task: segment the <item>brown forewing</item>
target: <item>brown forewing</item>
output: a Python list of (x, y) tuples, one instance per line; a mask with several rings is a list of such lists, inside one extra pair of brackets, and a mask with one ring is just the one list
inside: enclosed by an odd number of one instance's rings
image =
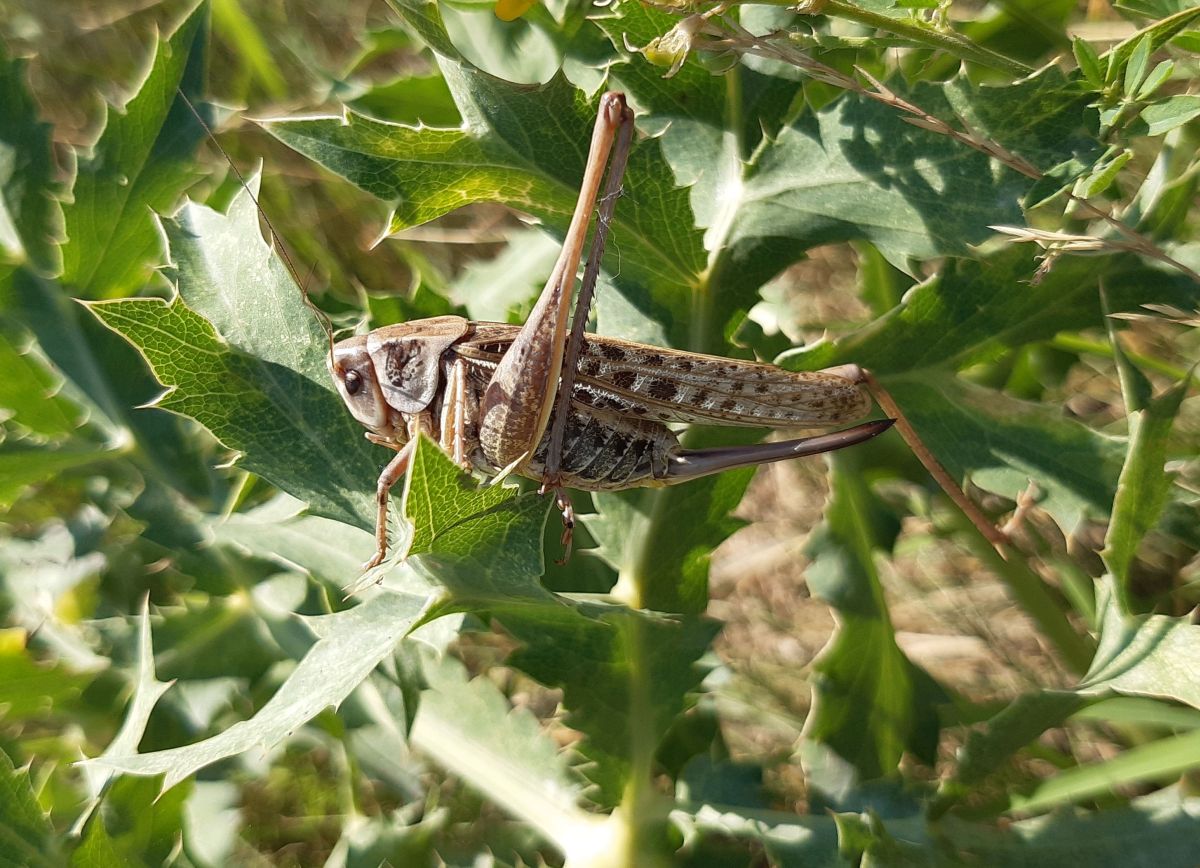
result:
[[(859, 419), (870, 409), (869, 399), (855, 383), (841, 376), (819, 372), (789, 372), (775, 366), (673, 350), (588, 334), (581, 356), (572, 400), (593, 407), (655, 421), (777, 427), (824, 427)], [(470, 362), (485, 367), (494, 367), (519, 329), (515, 326), (491, 323), (475, 323), (473, 331), (455, 346), (455, 351)]]

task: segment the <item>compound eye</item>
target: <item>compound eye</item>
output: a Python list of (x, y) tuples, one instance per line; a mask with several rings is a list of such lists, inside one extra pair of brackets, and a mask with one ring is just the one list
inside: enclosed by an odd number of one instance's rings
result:
[(346, 393), (351, 396), (355, 396), (361, 391), (363, 384), (363, 378), (356, 370), (350, 370), (345, 374), (344, 381), (344, 385)]

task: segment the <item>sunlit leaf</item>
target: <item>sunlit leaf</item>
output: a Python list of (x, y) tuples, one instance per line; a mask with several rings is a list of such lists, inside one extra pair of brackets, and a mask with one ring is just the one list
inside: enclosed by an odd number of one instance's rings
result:
[(1188, 94), (1179, 94), (1145, 107), (1140, 114), (1142, 120), (1146, 122), (1148, 135), (1155, 136), (1164, 134), (1200, 116), (1200, 96)]
[[(329, 706), (336, 707), (395, 646), (409, 630), (425, 602), (422, 598), (383, 592), (360, 605), (345, 612), (308, 619), (321, 636), (283, 685), (251, 719), (230, 726), (217, 735), (191, 745), (143, 754), (104, 755), (91, 761), (95, 766), (138, 775), (165, 775), (162, 790), (167, 790), (207, 765), (256, 747), (270, 747)], [(141, 707), (135, 698), (134, 709)]]
[(198, 177), (191, 158), (205, 131), (176, 92), (181, 89), (196, 102), (202, 89), (207, 39), (207, 7), (200, 3), (169, 39), (160, 41), (149, 69), (136, 94), (120, 111), (110, 111), (105, 129), (90, 155), (81, 159), (73, 190), (73, 201), (64, 209), (68, 242), (63, 246), (64, 281), (85, 297), (105, 297), (137, 290), (155, 265), (161, 264), (162, 240), (153, 214), (172, 211), (182, 192)]
[[(240, 195), (226, 217), (194, 204), (180, 214), (181, 223), (170, 229), (173, 257), (178, 264), (179, 295), (168, 303), (154, 298), (95, 303), (90, 308), (105, 324), (131, 341), (145, 356), (157, 378), (170, 389), (156, 405), (197, 419), (228, 447), (244, 454), (243, 464), (307, 503), (314, 512), (369, 529), (374, 527), (374, 481), (389, 453), (368, 443), (338, 397), (324, 365), (325, 337), (297, 289), (257, 232), (257, 213), (248, 195)], [(222, 332), (203, 316), (212, 316)]]
[[(266, 128), (279, 139), (394, 207), (388, 231), (395, 232), (433, 219), (471, 202), (499, 201), (537, 217), (558, 233), (564, 230), (574, 208), (595, 112), (594, 105), (559, 77), (536, 89), (510, 85), (449, 58), (442, 60), (443, 71), (465, 123), (461, 129), (421, 129), (351, 114), (343, 118), (272, 121)], [(678, 189), (654, 142), (639, 144), (631, 155), (624, 195), (612, 229), (621, 251), (621, 276), (648, 291), (646, 302), (662, 310), (665, 319), (685, 308), (689, 285), (705, 264), (698, 231), (694, 230), (685, 191)], [(673, 324), (678, 334), (686, 334), (685, 324), (677, 318)], [(549, 116), (557, 119), (553, 127), (542, 123)]]
[(583, 815), (572, 809), (581, 797), (581, 779), (566, 764), (563, 756), (527, 710), (514, 710), (493, 683), (484, 676), (469, 680), (458, 661), (448, 659), (426, 667), (429, 687), (423, 694), (411, 735), (414, 746), (436, 759), (441, 765), (470, 779), (475, 787), (552, 838), (566, 840)]
[(949, 260), (942, 273), (909, 291), (901, 305), (837, 343), (819, 343), (780, 360), (788, 368), (813, 369), (851, 362), (870, 368), (891, 392), (928, 447), (957, 479), (971, 478), (978, 485), (1014, 499), (1034, 479), (1041, 493), (1039, 501), (1070, 532), (1085, 515), (1106, 516), (1115, 495), (1124, 450), (1122, 441), (1090, 430), (1042, 403), (1024, 402), (951, 376), (951, 370), (996, 359), (1011, 348), (1050, 338), (1062, 331), (1104, 326), (1104, 317), (1096, 282), (1103, 273), (1107, 303), (1112, 310), (1133, 310), (1146, 301), (1148, 286), (1155, 296), (1189, 308), (1200, 300), (1196, 285), (1182, 277), (1161, 274), (1122, 256), (1099, 271), (1096, 259), (1062, 261), (1039, 286), (1018, 286), (1031, 265), (1028, 251), (1008, 250), (983, 262)]
[(1123, 695), (1168, 698), (1200, 709), (1200, 681), (1193, 662), (1200, 651), (1200, 627), (1185, 620), (1161, 615), (1129, 615), (1118, 602), (1117, 591), (1110, 577), (1101, 584), (1102, 592), (1098, 607), (1102, 617), (1099, 648), (1090, 670), (1081, 682), (1080, 691), (1088, 695), (1100, 695), (1112, 691)]

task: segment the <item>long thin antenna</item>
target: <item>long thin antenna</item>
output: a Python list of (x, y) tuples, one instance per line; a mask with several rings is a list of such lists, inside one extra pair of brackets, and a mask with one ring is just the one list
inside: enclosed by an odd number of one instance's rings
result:
[(221, 154), (258, 211), (266, 226), (277, 250), (293, 280), (301, 292), (303, 301), (317, 317), (328, 339), (330, 360), (333, 358), (334, 340), (332, 324), (327, 314), (312, 301), (307, 290), (307, 281), (301, 281), (299, 274), (281, 237), (274, 227), (267, 213), (262, 207), (243, 175), (190, 99), (181, 88), (177, 88), (177, 93), (205, 132), (212, 143)]

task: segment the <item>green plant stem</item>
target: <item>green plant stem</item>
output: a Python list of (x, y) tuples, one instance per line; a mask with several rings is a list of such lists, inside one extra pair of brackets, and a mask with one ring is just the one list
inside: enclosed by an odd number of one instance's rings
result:
[(1055, 648), (1071, 671), (1080, 675), (1087, 671), (1095, 652), (1095, 644), (1091, 638), (1077, 632), (1046, 588), (1041, 578), (1026, 566), (1020, 558), (1005, 560), (993, 546), (967, 518), (955, 512), (953, 519), (964, 534), (970, 549), (984, 564), (987, 568), (1002, 579), (1025, 612), (1035, 621), (1046, 638)]
[[(655, 866), (668, 864), (669, 850), (666, 833), (666, 824), (670, 806), (665, 798), (654, 789), (653, 778), (655, 755), (658, 745), (647, 726), (630, 727), (633, 742), (629, 775), (621, 803), (613, 817), (624, 826), (625, 834), (618, 840), (625, 852), (615, 864), (622, 865)], [(646, 723), (653, 720), (652, 699), (654, 687), (646, 676), (646, 667), (640, 664), (647, 659), (649, 651), (646, 646), (645, 623), (641, 618), (630, 617), (625, 630), (627, 656), (630, 661), (629, 674), (631, 700), (630, 713), (631, 720)]]
[[(1024, 77), (1033, 73), (1034, 69), (1019, 62), (982, 47), (956, 33), (943, 31), (902, 18), (894, 18), (864, 9), (843, 0), (827, 0), (820, 8), (820, 13), (853, 21), (891, 33), (927, 47), (944, 51), (964, 60), (1003, 71), (1017, 77)], [(794, 8), (797, 0), (755, 0), (756, 3)]]
[[(731, 199), (716, 215), (705, 239), (710, 251), (706, 267), (692, 291), (690, 316), (689, 349), (695, 352), (721, 353), (724, 336), (718, 329), (723, 327), (724, 323), (713, 324), (714, 295), (720, 290), (724, 269), (728, 262), (728, 240), (736, 214), (735, 199)], [(716, 167), (716, 172), (741, 179), (743, 168), (741, 157), (743, 145), (741, 137), (736, 131), (742, 129), (743, 101), (740, 77), (731, 71), (723, 75), (726, 130), (726, 140), (719, 157), (722, 164)]]

